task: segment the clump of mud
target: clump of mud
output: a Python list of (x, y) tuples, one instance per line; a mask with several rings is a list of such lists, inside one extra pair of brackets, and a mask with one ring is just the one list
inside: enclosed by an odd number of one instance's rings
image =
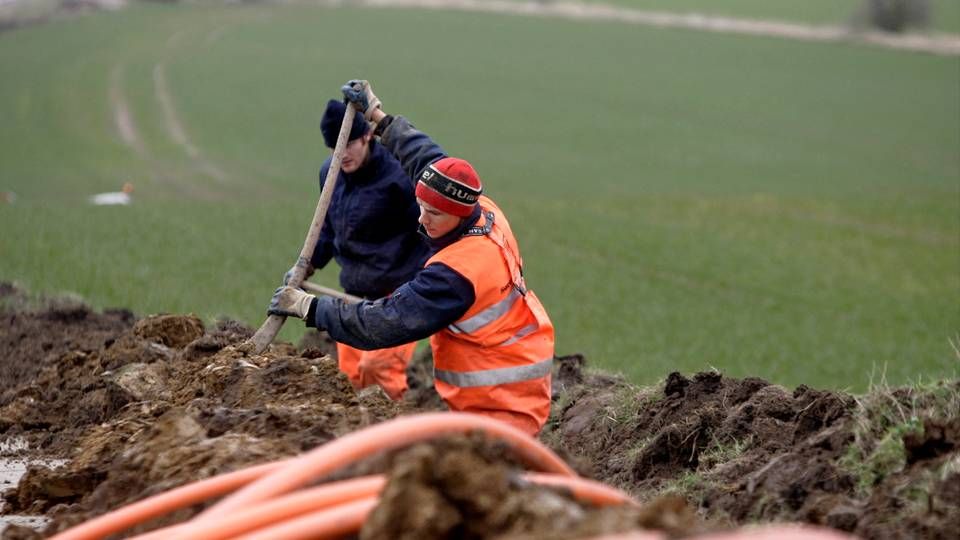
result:
[[(654, 528), (676, 535), (759, 522), (798, 521), (828, 526), (867, 538), (910, 536), (953, 538), (960, 522), (960, 380), (913, 388), (880, 389), (862, 397), (801, 387), (790, 390), (756, 378), (734, 379), (715, 372), (670, 375), (657, 386), (638, 388), (615, 376), (587, 371), (581, 354), (555, 359), (553, 411), (541, 438), (582, 474), (623, 489), (646, 503), (642, 507), (594, 508), (557, 489), (541, 488), (523, 480), (520, 467), (504, 446), (473, 436), (434, 441), (362, 461), (324, 480), (385, 473), (390, 481), (361, 534), (361, 538), (581, 538), (639, 528)], [(61, 468), (32, 467), (15, 488), (5, 491), (3, 514), (35, 514), (53, 518), (42, 534), (20, 526), (7, 528), (2, 538), (40, 538), (143, 498), (203, 478), (299, 454), (345, 434), (402, 414), (444, 408), (432, 387), (430, 350), (417, 355), (407, 372), (411, 387), (403, 402), (393, 403), (379, 390), (355, 392), (332, 358), (333, 344), (323, 335), (309, 335), (298, 345), (275, 343), (262, 355), (249, 355), (241, 346), (254, 332), (238, 322), (221, 321), (209, 328), (193, 315), (159, 315), (138, 319), (124, 309), (97, 313), (75, 302), (28, 305), (14, 288), (0, 283), (0, 373), (6, 383), (0, 395), (0, 442), (16, 440), (6, 453), (68, 460)], [(206, 506), (197, 505), (141, 526), (138, 532), (190, 518)]]
[(680, 499), (665, 498), (645, 507), (624, 506), (598, 507), (577, 500), (566, 490), (543, 487), (524, 479), (521, 469), (504, 445), (476, 437), (460, 436), (416, 445), (393, 455), (385, 469), (388, 481), (377, 506), (367, 519), (360, 534), (360, 539), (379, 539), (440, 540), (452, 538), (517, 540), (585, 538), (639, 529), (656, 529), (674, 533), (696, 532), (697, 521), (690, 508)]

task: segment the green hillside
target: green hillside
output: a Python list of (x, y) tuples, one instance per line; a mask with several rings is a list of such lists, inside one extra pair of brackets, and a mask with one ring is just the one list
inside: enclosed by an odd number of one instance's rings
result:
[[(14, 204), (0, 205), (0, 280), (12, 280), (35, 292), (74, 292), (98, 307), (125, 306), (139, 313), (194, 312), (210, 321), (223, 314), (258, 326), (273, 289), (298, 253), (316, 202), (318, 167), (326, 155), (317, 126), (323, 105), (349, 77), (369, 78), (388, 112), (405, 114), (452, 153), (474, 162), (491, 196), (505, 209), (521, 242), (528, 278), (557, 324), (557, 354), (583, 352), (595, 366), (624, 371), (637, 382), (650, 382), (673, 370), (721, 369), (734, 376), (755, 375), (786, 384), (865, 389), (872, 372), (894, 382), (956, 374), (960, 325), (960, 59), (841, 44), (817, 44), (596, 22), (416, 10), (246, 6), (208, 7), (137, 4), (121, 11), (86, 15), (0, 33), (0, 192), (16, 193)], [(131, 181), (135, 203), (126, 207), (92, 207), (86, 197), (118, 188)], [(335, 286), (338, 269), (330, 267), (313, 280)], [(302, 329), (291, 321), (280, 337), (295, 341)]]

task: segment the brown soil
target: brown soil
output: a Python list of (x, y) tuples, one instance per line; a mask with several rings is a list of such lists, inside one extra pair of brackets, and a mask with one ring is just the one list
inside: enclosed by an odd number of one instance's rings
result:
[[(391, 479), (361, 538), (580, 538), (644, 527), (679, 535), (761, 521), (802, 521), (821, 524), (872, 538), (906, 536), (947, 537), (960, 528), (960, 419), (958, 413), (918, 418), (916, 428), (902, 432), (902, 464), (870, 477), (870, 486), (844, 462), (853, 447), (867, 455), (882, 447), (883, 430), (863, 430), (861, 404), (852, 396), (802, 387), (789, 391), (756, 378), (732, 379), (709, 371), (688, 378), (674, 372), (659, 387), (637, 388), (616, 377), (585, 371), (582, 355), (557, 358), (554, 380), (555, 410), (541, 438), (583, 474), (624, 489), (646, 503), (640, 508), (592, 508), (557, 490), (533, 486), (520, 479), (521, 470), (505, 446), (474, 435), (440, 440), (365, 460), (331, 478), (383, 472)], [(355, 392), (332, 358), (333, 345), (323, 334), (310, 334), (298, 345), (275, 343), (262, 357), (245, 354), (239, 346), (253, 331), (237, 322), (221, 321), (210, 329), (192, 315), (160, 315), (138, 319), (123, 309), (96, 313), (81, 305), (58, 303), (29, 308), (12, 286), (0, 284), (0, 373), (5, 383), (0, 398), (0, 441), (25, 440), (29, 450), (9, 450), (31, 458), (65, 458), (69, 462), (56, 470), (33, 466), (16, 487), (5, 492), (3, 514), (40, 514), (53, 519), (41, 534), (25, 527), (7, 527), (2, 538), (40, 538), (129, 503), (192, 481), (301, 453), (354, 430), (404, 414), (444, 408), (432, 388), (429, 350), (418, 356), (409, 371), (410, 389), (403, 403), (393, 403), (379, 390)], [(145, 525), (140, 531), (186, 519), (204, 509), (201, 504)], [(926, 397), (903, 390), (889, 397), (913, 408)], [(960, 382), (944, 383), (952, 395), (960, 394)]]
[(861, 423), (867, 411), (860, 410), (853, 396), (801, 386), (792, 391), (756, 378), (732, 379), (715, 372), (702, 372), (690, 378), (672, 372), (659, 388), (636, 388), (618, 379), (602, 375), (590, 376), (560, 402), (543, 437), (591, 476), (629, 491), (642, 500), (668, 493), (682, 493), (713, 528), (750, 523), (796, 521), (826, 526), (868, 538), (954, 538), (960, 527), (960, 380), (939, 383), (928, 395), (905, 388), (880, 394), (895, 411), (934, 411), (920, 403), (936, 394), (948, 396), (944, 410), (922, 419), (923, 427), (902, 436), (904, 462), (857, 471), (857, 459), (877, 460), (878, 441), (888, 432), (878, 420), (865, 431)]

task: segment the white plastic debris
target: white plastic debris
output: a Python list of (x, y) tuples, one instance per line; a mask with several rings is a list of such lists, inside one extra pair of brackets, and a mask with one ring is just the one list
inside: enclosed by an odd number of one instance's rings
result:
[(132, 200), (130, 195), (134, 190), (132, 183), (127, 182), (123, 184), (121, 191), (117, 192), (112, 192), (102, 193), (91, 196), (89, 200), (91, 204), (98, 205), (126, 205), (130, 204)]

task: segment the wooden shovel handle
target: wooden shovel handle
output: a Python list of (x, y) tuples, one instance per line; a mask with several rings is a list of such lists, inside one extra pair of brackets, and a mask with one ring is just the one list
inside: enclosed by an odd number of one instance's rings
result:
[(355, 303), (360, 302), (364, 299), (353, 295), (307, 281), (302, 281), (299, 287), (305, 291), (317, 294), (321, 294), (341, 299), (349, 303)]
[[(325, 219), (325, 218), (340, 171), (342, 158), (350, 133), (356, 111), (354, 106), (348, 104), (346, 108), (331, 162), (320, 197), (318, 201), (314, 216), (294, 270), (293, 274), (287, 284), (292, 287), (299, 287), (303, 281)], [(261, 354), (273, 340), (285, 322), (286, 317), (275, 315), (270, 315), (247, 343), (252, 345), (254, 354)]]

